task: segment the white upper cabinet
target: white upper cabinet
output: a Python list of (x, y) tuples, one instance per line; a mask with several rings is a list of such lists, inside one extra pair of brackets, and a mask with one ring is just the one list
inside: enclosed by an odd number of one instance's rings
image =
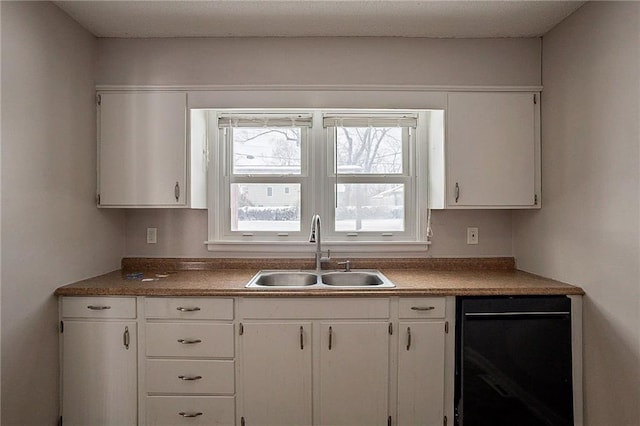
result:
[(124, 93), (99, 93), (99, 151), (98, 184), (99, 206), (107, 207), (206, 207), (193, 205), (196, 197), (190, 194), (189, 146), (187, 136), (187, 95), (183, 92), (128, 92)]
[(537, 92), (454, 92), (448, 94), (446, 137), (444, 153), (444, 176), (431, 176), (436, 179), (436, 185), (441, 191), (431, 195), (431, 208), (529, 208), (540, 207), (540, 172), (539, 107)]

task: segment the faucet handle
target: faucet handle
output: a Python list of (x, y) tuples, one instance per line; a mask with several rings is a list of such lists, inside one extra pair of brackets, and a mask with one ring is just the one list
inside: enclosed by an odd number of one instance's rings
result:
[(345, 272), (351, 272), (351, 264), (350, 260), (347, 260), (343, 262), (339, 262), (336, 264), (340, 265), (344, 265), (345, 267)]

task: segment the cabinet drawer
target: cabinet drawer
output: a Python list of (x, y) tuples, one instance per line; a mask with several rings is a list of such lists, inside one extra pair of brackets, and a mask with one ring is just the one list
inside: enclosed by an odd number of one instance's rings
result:
[(163, 360), (151, 359), (146, 361), (146, 392), (152, 393), (197, 394), (234, 394), (234, 362), (230, 360)]
[(445, 297), (437, 297), (435, 298), (399, 298), (399, 318), (444, 318), (445, 314)]
[(235, 422), (235, 404), (234, 397), (195, 397), (173, 396), (151, 396), (146, 398), (146, 424), (154, 426), (205, 425), (233, 425)]
[(149, 297), (144, 299), (145, 313), (145, 318), (170, 319), (208, 319), (233, 320), (233, 299), (203, 298), (171, 298)]
[(109, 297), (100, 296), (96, 297), (62, 297), (62, 315), (66, 318), (136, 318), (136, 299), (132, 297)]
[(232, 324), (199, 323), (146, 323), (146, 355), (160, 357), (234, 357), (234, 336)]

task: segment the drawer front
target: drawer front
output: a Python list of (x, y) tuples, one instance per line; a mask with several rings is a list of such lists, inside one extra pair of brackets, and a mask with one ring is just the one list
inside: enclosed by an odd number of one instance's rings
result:
[(234, 394), (234, 362), (229, 360), (164, 360), (148, 359), (146, 363), (146, 392), (151, 393), (196, 394)]
[(215, 298), (174, 298), (148, 297), (144, 299), (145, 313), (145, 317), (153, 319), (204, 319), (233, 320), (233, 299)]
[(214, 425), (233, 425), (235, 422), (235, 404), (234, 397), (195, 397), (173, 396), (150, 396), (146, 398), (146, 424), (150, 426), (156, 426), (205, 425), (209, 426)]
[(136, 318), (136, 299), (133, 297), (114, 297), (99, 296), (95, 297), (62, 297), (62, 315), (66, 318), (122, 318), (131, 319)]
[(443, 297), (437, 297), (433, 298), (399, 298), (399, 318), (444, 318), (446, 309), (445, 308), (446, 304), (445, 303), (446, 299)]
[(158, 357), (213, 357), (231, 358), (234, 354), (234, 336), (232, 324), (199, 323), (146, 323), (146, 355)]
[(241, 302), (240, 313), (244, 319), (323, 319), (327, 318), (344, 319), (358, 318), (371, 319), (384, 319), (389, 318), (390, 311), (389, 306), (389, 298), (383, 298), (244, 298)]

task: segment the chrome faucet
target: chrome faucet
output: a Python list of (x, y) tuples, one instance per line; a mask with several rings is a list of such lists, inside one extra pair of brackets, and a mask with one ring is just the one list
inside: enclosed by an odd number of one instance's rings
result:
[(316, 265), (316, 273), (321, 274), (321, 265), (323, 261), (328, 261), (330, 258), (330, 250), (327, 250), (327, 256), (325, 257), (322, 256), (321, 239), (321, 222), (319, 214), (315, 214), (312, 219), (310, 236), (308, 241), (311, 243), (316, 243), (315, 261)]

